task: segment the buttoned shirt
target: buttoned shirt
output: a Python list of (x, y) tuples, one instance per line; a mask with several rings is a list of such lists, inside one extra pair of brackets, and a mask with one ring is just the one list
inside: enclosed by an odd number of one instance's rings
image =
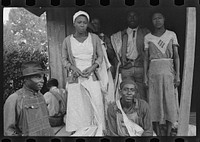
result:
[(127, 30), (128, 37), (127, 50), (126, 57), (129, 59), (135, 60), (138, 56), (137, 45), (136, 46), (137, 31), (138, 27), (134, 29), (132, 29), (128, 27)]

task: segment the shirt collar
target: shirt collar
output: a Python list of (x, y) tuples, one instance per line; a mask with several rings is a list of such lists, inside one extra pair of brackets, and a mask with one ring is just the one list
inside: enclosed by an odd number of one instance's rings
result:
[[(133, 101), (134, 105), (134, 109), (138, 109), (139, 107), (138, 103), (138, 99), (136, 98), (134, 98)], [(121, 102), (121, 101), (120, 100), (120, 102)]]
[(132, 33), (134, 30), (136, 32), (138, 29), (138, 27), (137, 27), (133, 29), (129, 27), (127, 29), (127, 33)]
[(23, 87), (25, 90), (26, 91), (30, 92), (31, 94), (36, 95), (40, 92), (39, 91), (37, 92), (29, 88), (24, 84)]

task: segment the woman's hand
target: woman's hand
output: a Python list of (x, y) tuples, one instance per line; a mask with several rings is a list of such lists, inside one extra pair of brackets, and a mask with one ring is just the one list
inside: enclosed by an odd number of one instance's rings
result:
[(76, 77), (83, 76), (82, 72), (76, 67), (72, 65), (71, 64), (70, 68), (73, 72), (73, 75)]
[(91, 73), (95, 70), (98, 65), (98, 64), (95, 63), (95, 64), (90, 67), (89, 67), (84, 70), (83, 71), (83, 76), (87, 78), (91, 75)]
[(179, 86), (180, 84), (180, 76), (177, 74), (176, 73), (174, 80), (174, 84), (175, 88)]

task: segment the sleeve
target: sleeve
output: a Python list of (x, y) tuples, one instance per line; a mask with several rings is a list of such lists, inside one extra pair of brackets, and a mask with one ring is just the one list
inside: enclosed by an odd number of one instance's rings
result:
[(7, 99), (4, 105), (4, 135), (7, 136), (16, 136), (21, 134), (18, 134), (18, 131), (16, 125), (17, 119), (16, 121), (17, 115), (17, 100), (18, 96), (15, 92), (14, 94), (10, 95)]
[(96, 63), (100, 66), (103, 60), (103, 54), (101, 42), (100, 38), (96, 35), (95, 38), (96, 36), (96, 45), (97, 59), (95, 60), (95, 64)]
[(109, 104), (108, 107), (107, 111), (108, 121), (108, 136), (118, 136), (117, 133), (117, 128), (116, 115), (116, 111), (114, 109), (113, 104)]
[(172, 33), (172, 41), (173, 43), (171, 44), (179, 46), (176, 34), (173, 32)]
[(49, 114), (49, 116), (54, 116), (56, 113), (57, 112), (54, 107), (55, 105), (52, 99), (57, 99), (49, 92), (48, 92), (44, 94), (44, 99), (47, 105), (47, 109)]
[(71, 65), (71, 64), (68, 59), (67, 45), (67, 38), (65, 38), (62, 45), (62, 54), (61, 52), (62, 61), (64, 68), (69, 69), (69, 68)]
[(145, 36), (144, 39), (144, 50), (147, 50), (149, 47), (147, 36)]
[(143, 115), (143, 119), (142, 117), (143, 121), (143, 127), (144, 131), (142, 135), (143, 136), (153, 136), (152, 122), (151, 119), (150, 112), (148, 104), (144, 101), (143, 102), (141, 106), (141, 108), (143, 112), (142, 111)]
[(44, 95), (44, 99), (47, 105), (49, 105), (51, 101), (49, 100), (51, 100), (50, 95), (49, 91), (48, 93), (47, 91)]

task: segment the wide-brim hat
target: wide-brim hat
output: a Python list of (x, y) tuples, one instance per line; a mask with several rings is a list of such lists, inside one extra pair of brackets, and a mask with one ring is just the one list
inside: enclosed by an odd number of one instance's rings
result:
[(49, 72), (48, 70), (44, 70), (41, 65), (40, 62), (30, 61), (28, 62), (23, 63), (21, 67), (22, 75), (21, 77), (23, 77), (39, 74), (48, 74)]

